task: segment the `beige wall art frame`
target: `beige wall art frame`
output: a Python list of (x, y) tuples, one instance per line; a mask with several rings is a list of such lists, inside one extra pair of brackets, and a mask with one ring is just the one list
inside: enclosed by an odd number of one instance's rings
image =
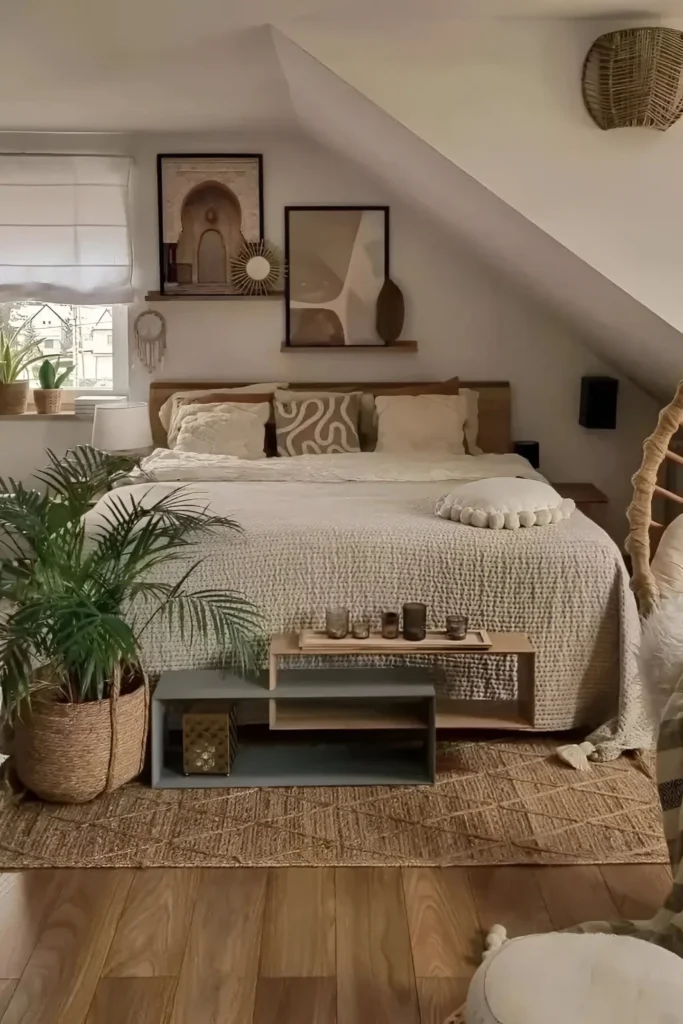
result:
[(233, 264), (246, 242), (260, 242), (263, 238), (263, 170), (261, 154), (158, 154), (157, 162), (159, 237), (160, 290), (163, 295), (236, 295), (239, 291), (233, 279)]
[(286, 320), (286, 347), (309, 347), (382, 346), (384, 342), (377, 332), (376, 323), (378, 297), (389, 275), (389, 208), (385, 206), (289, 206), (285, 208)]

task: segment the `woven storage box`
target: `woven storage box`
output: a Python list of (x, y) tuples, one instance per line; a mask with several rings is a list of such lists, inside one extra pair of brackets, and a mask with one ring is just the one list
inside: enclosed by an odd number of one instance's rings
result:
[(237, 750), (237, 716), (236, 703), (227, 701), (203, 701), (194, 705), (183, 714), (183, 770), (186, 775), (197, 774), (218, 774), (229, 775)]
[(668, 28), (646, 27), (615, 31), (598, 37), (588, 52), (583, 68), (583, 95), (585, 104), (593, 120), (603, 129), (626, 127), (648, 127), (665, 130), (673, 125), (683, 113), (683, 32)]

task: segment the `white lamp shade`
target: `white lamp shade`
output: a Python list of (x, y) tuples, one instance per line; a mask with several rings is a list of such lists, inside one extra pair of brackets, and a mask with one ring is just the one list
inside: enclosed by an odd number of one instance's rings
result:
[(135, 451), (152, 447), (153, 442), (149, 420), (148, 407), (146, 403), (132, 403), (120, 406), (96, 406), (94, 412), (92, 447), (111, 452)]

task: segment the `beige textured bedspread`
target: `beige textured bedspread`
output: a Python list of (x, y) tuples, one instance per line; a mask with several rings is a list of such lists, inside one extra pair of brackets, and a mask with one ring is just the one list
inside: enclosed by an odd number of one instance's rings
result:
[[(648, 746), (652, 732), (640, 700), (635, 656), (639, 640), (639, 620), (620, 551), (604, 531), (577, 511), (559, 525), (514, 531), (478, 529), (438, 518), (433, 511), (436, 499), (450, 489), (448, 479), (424, 480), (420, 470), (406, 473), (419, 479), (394, 482), (361, 479), (326, 482), (279, 480), (202, 480), (184, 485), (207, 500), (216, 513), (233, 515), (244, 527), (244, 535), (222, 535), (200, 542), (196, 557), (206, 557), (194, 577), (194, 586), (237, 588), (263, 610), (269, 632), (323, 626), (325, 607), (345, 604), (356, 617), (371, 615), (376, 624), (383, 609), (398, 608), (406, 599), (426, 602), (432, 626), (442, 626), (448, 612), (466, 611), (472, 624), (495, 630), (518, 630), (528, 633), (537, 649), (536, 726), (549, 730), (602, 726), (592, 737), (602, 758), (614, 757), (624, 748)], [(451, 695), (502, 698), (514, 696), (515, 682), (513, 659), (439, 659), (447, 669), (442, 691)], [(187, 646), (157, 626), (147, 639), (144, 656), (149, 671), (200, 666), (210, 661), (213, 652)], [(523, 459), (463, 471), (464, 475), (534, 475)], [(116, 492), (155, 496), (180, 484), (171, 481), (139, 483)], [(107, 497), (90, 514), (94, 528)], [(181, 570), (172, 564), (165, 578), (174, 581)], [(257, 463), (245, 475), (259, 475)], [(294, 475), (308, 477), (300, 464)], [(463, 473), (442, 469), (437, 475)], [(321, 463), (336, 456), (317, 456)], [(285, 473), (284, 467), (263, 471)], [(284, 459), (268, 463), (295, 463)]]

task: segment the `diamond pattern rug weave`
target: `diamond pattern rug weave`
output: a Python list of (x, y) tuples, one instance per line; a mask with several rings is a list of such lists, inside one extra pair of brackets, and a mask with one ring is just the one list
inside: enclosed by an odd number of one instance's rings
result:
[(0, 808), (0, 869), (39, 867), (407, 865), (665, 863), (667, 858), (655, 785), (639, 763), (627, 758), (594, 766), (586, 774), (565, 766), (554, 757), (555, 740), (534, 738), (440, 744), (438, 782), (432, 787), (391, 787), (153, 790), (136, 783), (84, 806), (55, 806), (27, 799), (15, 805), (7, 801)]

